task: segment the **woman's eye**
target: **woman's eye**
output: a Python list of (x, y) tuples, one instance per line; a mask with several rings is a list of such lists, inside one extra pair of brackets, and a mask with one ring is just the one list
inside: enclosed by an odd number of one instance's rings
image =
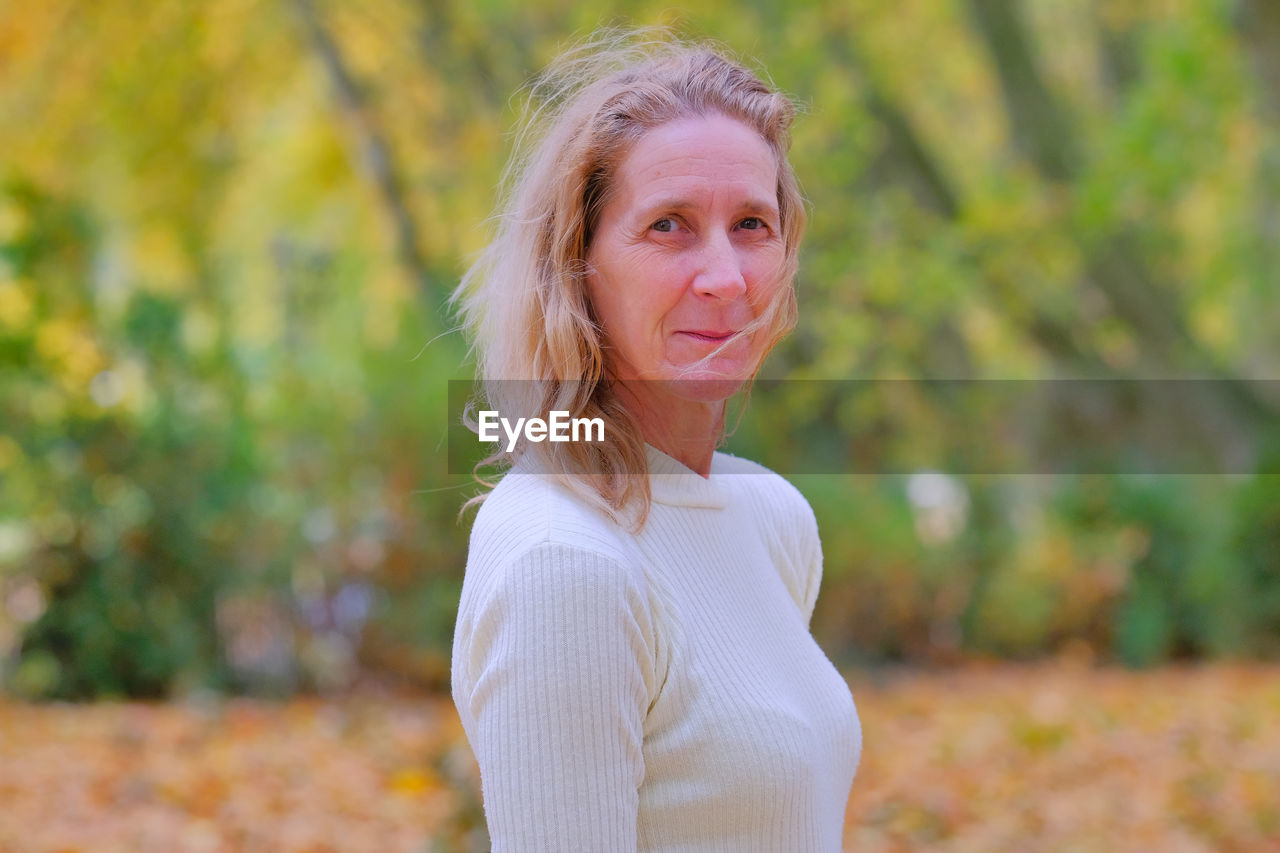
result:
[(746, 230), (757, 230), (766, 227), (764, 222), (761, 218), (755, 217), (749, 217), (739, 222), (739, 227), (740, 227)]
[(658, 232), (669, 233), (677, 229), (676, 222), (671, 218), (664, 218), (655, 222), (651, 227)]

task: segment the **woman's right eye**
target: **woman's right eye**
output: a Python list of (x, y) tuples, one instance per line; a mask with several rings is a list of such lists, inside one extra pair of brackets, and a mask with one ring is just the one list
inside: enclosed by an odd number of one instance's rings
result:
[(669, 233), (675, 231), (677, 226), (674, 219), (668, 217), (657, 220), (651, 227), (655, 230), (662, 233)]

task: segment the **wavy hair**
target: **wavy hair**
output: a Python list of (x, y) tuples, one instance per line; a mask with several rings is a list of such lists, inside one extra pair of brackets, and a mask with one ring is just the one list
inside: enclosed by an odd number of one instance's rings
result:
[[(587, 254), (601, 212), (609, 199), (620, 163), (644, 133), (673, 120), (719, 114), (751, 126), (767, 143), (777, 160), (777, 199), (785, 251), (774, 299), (740, 335), (761, 334), (766, 354), (796, 323), (793, 282), (805, 219), (804, 200), (787, 156), (795, 107), (788, 98), (716, 48), (682, 41), (663, 31), (606, 30), (564, 52), (529, 86), (527, 106), (502, 183), (494, 237), (464, 276), (452, 299), (476, 354), (479, 395), (499, 412), (547, 418), (549, 411), (568, 411), (571, 417), (602, 418), (608, 426), (603, 442), (524, 443), (516, 452), (615, 519), (638, 530), (647, 516), (651, 500), (644, 438), (635, 419), (621, 403), (609, 379), (606, 333), (594, 319), (586, 284)], [(510, 466), (516, 459), (500, 447), (476, 468)], [(474, 429), (473, 402), (466, 419)], [(496, 483), (476, 475), (487, 488)]]

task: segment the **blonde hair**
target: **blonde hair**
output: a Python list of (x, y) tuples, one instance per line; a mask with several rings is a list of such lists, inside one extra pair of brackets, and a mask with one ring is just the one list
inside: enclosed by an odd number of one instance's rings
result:
[[(536, 465), (618, 521), (641, 527), (651, 505), (644, 437), (635, 419), (621, 404), (608, 379), (604, 333), (594, 318), (586, 285), (587, 253), (595, 226), (611, 192), (618, 167), (636, 141), (648, 131), (673, 120), (718, 114), (737, 120), (758, 132), (774, 153), (778, 167), (777, 197), (784, 250), (776, 297), (741, 334), (762, 334), (765, 354), (796, 324), (793, 282), (805, 219), (803, 198), (787, 156), (795, 108), (789, 99), (716, 49), (675, 39), (664, 31), (607, 30), (563, 53), (528, 87), (528, 105), (503, 180), (496, 235), (463, 278), (452, 299), (473, 342), (481, 394), (498, 412), (546, 418), (549, 411), (568, 411), (571, 417), (602, 418), (608, 426), (603, 442), (525, 443), (515, 454), (531, 454)], [(500, 447), (477, 467), (509, 465), (516, 460)]]

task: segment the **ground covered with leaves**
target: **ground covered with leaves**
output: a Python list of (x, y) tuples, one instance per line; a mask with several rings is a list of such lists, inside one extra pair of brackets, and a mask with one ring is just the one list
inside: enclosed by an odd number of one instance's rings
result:
[[(1280, 850), (1280, 667), (1222, 665), (1136, 673), (1058, 664), (1029, 667), (979, 667), (941, 673), (852, 673), (850, 679), (863, 721), (865, 749), (847, 814), (845, 849), (861, 851), (938, 850)], [(363, 693), (356, 696), (277, 703), (209, 698), (170, 704), (37, 705), (0, 703), (0, 851), (408, 851), (438, 853), (487, 849), (474, 763), (448, 698)]]

